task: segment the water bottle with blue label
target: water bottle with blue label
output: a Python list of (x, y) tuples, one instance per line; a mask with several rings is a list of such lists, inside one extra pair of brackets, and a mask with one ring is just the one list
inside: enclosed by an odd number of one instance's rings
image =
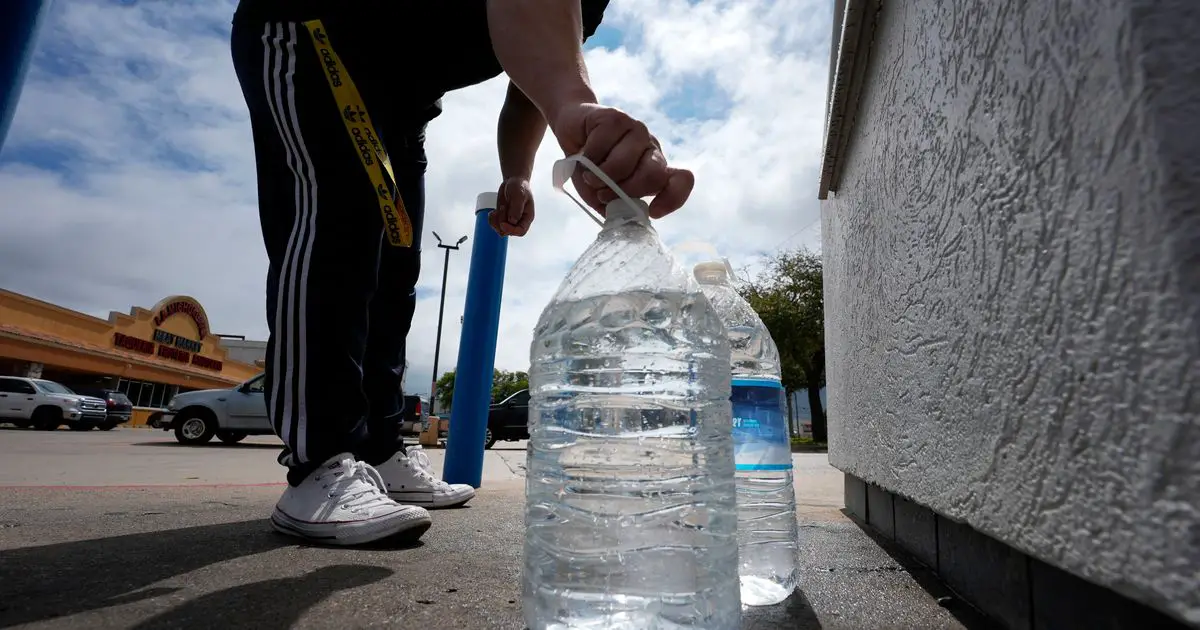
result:
[(689, 271), (675, 262), (649, 221), (647, 204), (625, 195), (584, 157), (576, 156), (556, 166), (555, 186), (565, 183), (577, 161), (584, 164), (621, 196), (607, 206), (601, 233), (575, 264), (538, 320), (531, 348), (529, 431), (523, 585), (525, 619), (530, 630), (595, 628), (733, 630), (740, 626), (737, 525), (730, 398), (729, 344), (719, 317)]
[(787, 599), (797, 586), (798, 533), (785, 392), (782, 384), (779, 352), (761, 318), (729, 282), (728, 265), (724, 262), (706, 262), (695, 266), (694, 275), (725, 325), (731, 346), (733, 435), (734, 441), (739, 531), (739, 571), (742, 603), (746, 605), (771, 605)]

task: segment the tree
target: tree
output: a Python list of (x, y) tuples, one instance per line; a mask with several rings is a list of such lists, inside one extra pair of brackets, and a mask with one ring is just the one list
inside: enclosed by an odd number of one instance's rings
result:
[(744, 284), (739, 290), (763, 320), (780, 351), (783, 385), (790, 398), (792, 392), (802, 388), (807, 390), (812, 416), (813, 442), (827, 442), (827, 422), (820, 398), (820, 390), (824, 383), (825, 358), (823, 308), (823, 266), (819, 255), (800, 249), (781, 252), (771, 258), (765, 270), (752, 280)]
[[(497, 403), (520, 390), (528, 388), (528, 377), (526, 372), (518, 371), (512, 372), (494, 369), (491, 393), (491, 403)], [(443, 413), (451, 407), (455, 383), (456, 371), (452, 370), (444, 373), (436, 382), (436, 395), (438, 407)]]
[(491, 397), (491, 403), (499, 402), (520, 390), (528, 388), (528, 376), (526, 372), (519, 371), (511, 372), (499, 370), (494, 370), (493, 383)]
[(455, 382), (456, 371), (452, 370), (444, 373), (436, 382), (436, 399), (437, 407), (444, 415), (451, 407)]

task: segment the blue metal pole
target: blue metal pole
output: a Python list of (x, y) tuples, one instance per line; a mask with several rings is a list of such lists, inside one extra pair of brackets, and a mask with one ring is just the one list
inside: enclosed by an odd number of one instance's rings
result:
[(5, 18), (0, 21), (0, 150), (2, 148), (18, 102), (25, 76), (31, 60), (35, 41), (50, 4), (50, 0), (0, 0), (4, 7)]
[(450, 483), (465, 483), (477, 488), (481, 486), (487, 418), (491, 397), (506, 256), (507, 238), (497, 235), (488, 224), (488, 214), (496, 205), (496, 193), (483, 193), (477, 197), (476, 219), (462, 329), (460, 340), (443, 479)]

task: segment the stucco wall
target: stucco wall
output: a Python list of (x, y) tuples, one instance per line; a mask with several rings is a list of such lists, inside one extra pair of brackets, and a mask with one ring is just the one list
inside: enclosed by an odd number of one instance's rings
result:
[(1193, 0), (884, 0), (865, 78), (865, 88), (841, 178), (823, 211), (831, 462), (839, 468), (920, 502), (1048, 562), (1200, 624), (1200, 126), (1200, 3)]

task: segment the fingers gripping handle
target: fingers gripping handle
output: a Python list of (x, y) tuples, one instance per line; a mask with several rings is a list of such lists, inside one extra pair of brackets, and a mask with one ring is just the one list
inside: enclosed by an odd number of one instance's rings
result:
[(581, 153), (558, 160), (553, 166), (553, 184), (555, 188), (565, 193), (563, 187), (573, 174), (576, 162), (581, 164), (593, 173), (603, 183), (615, 192), (618, 197), (633, 207), (640, 207), (640, 203), (636, 202), (626, 194), (620, 186), (606, 174), (593, 162)]
[(565, 184), (573, 174), (577, 163), (582, 165), (589, 170), (608, 187), (617, 194), (620, 199), (628, 204), (633, 208), (641, 208), (645, 211), (649, 211), (641, 200), (635, 201), (624, 192), (619, 185), (606, 174), (592, 161), (581, 153), (562, 158), (554, 163), (552, 181), (554, 188), (571, 198), (593, 221), (602, 226), (603, 222), (583, 203), (564, 189)]

